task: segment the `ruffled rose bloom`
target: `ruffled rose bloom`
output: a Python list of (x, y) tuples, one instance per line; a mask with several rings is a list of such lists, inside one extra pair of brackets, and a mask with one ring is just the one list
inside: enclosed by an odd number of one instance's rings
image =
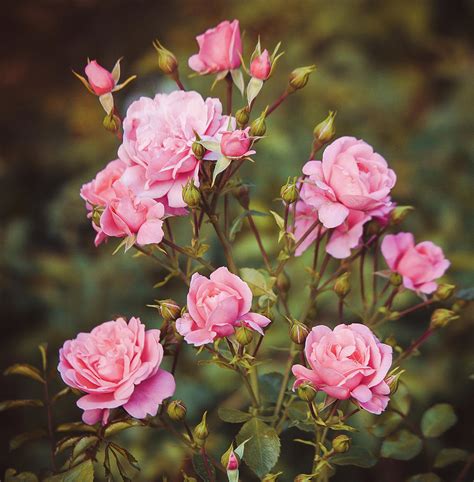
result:
[(334, 228), (342, 224), (352, 209), (369, 213), (390, 202), (388, 196), (396, 180), (396, 175), (388, 166), (384, 158), (375, 152), (371, 146), (365, 142), (352, 137), (341, 137), (329, 145), (324, 151), (322, 161), (308, 161), (303, 168), (303, 172), (306, 177), (305, 182), (309, 186), (302, 197), (305, 202), (315, 207), (318, 211), (319, 218), (326, 228)]
[[(303, 236), (307, 233), (318, 219), (318, 213), (316, 209), (300, 199), (296, 204), (295, 211), (295, 220), (293, 233), (297, 242), (299, 242)], [(313, 228), (297, 248), (296, 247), (295, 256), (300, 256), (312, 245), (319, 235), (323, 234), (327, 230), (320, 224)]]
[(437, 284), (435, 280), (442, 276), (451, 264), (444, 256), (442, 249), (429, 241), (422, 242), (415, 245), (414, 234), (402, 232), (394, 235), (387, 235), (383, 240), (381, 246), (382, 253), (390, 270), (401, 275), (403, 279), (403, 285), (408, 289), (427, 294), (433, 293), (437, 288)]
[(132, 317), (128, 323), (122, 318), (106, 322), (96, 327), (89, 333), (79, 333), (75, 339), (66, 341), (60, 351), (58, 369), (64, 382), (69, 386), (87, 393), (77, 401), (78, 407), (84, 410), (83, 421), (88, 424), (93, 424), (98, 422), (107, 423), (110, 409), (122, 407), (133, 417), (141, 419), (149, 415), (155, 416), (159, 406), (165, 398), (172, 396), (175, 390), (175, 381), (173, 376), (160, 368), (163, 357), (163, 346), (159, 343), (161, 331), (154, 329), (146, 331), (139, 318)]
[(231, 70), (239, 68), (241, 64), (242, 45), (238, 19), (231, 22), (227, 21), (221, 22), (217, 27), (209, 29), (203, 34), (196, 37), (197, 42), (199, 46), (199, 53), (190, 57), (188, 61), (189, 67), (193, 70), (201, 74), (207, 74)]
[[(185, 208), (186, 206), (182, 198), (182, 188), (191, 178), (198, 185), (199, 160), (193, 155), (192, 146), (197, 134), (204, 140), (220, 140), (220, 133), (228, 123), (228, 117), (222, 115), (222, 105), (218, 99), (209, 98), (205, 100), (196, 92), (175, 91), (169, 94), (157, 94), (154, 99), (142, 97), (130, 105), (123, 123), (124, 132), (123, 142), (118, 151), (119, 158), (131, 166), (139, 165), (145, 168), (146, 186), (152, 193), (151, 197), (172, 208)], [(218, 159), (214, 152), (206, 152), (205, 159)]]
[(222, 154), (227, 157), (232, 159), (236, 159), (251, 155), (255, 153), (255, 151), (250, 149), (252, 142), (252, 140), (249, 135), (250, 126), (245, 129), (241, 130), (227, 131), (223, 132), (220, 144)]
[(85, 72), (91, 89), (93, 90), (96, 95), (101, 95), (109, 93), (115, 88), (116, 84), (111, 72), (107, 70), (99, 64), (98, 64), (96, 60), (91, 60), (85, 68)]
[(379, 414), (384, 411), (388, 403), (390, 390), (385, 380), (392, 361), (392, 348), (388, 345), (381, 343), (367, 326), (355, 323), (350, 325), (340, 324), (332, 330), (328, 326), (321, 325), (314, 327), (306, 339), (305, 348), (305, 355), (309, 368), (302, 365), (294, 365), (292, 369), (293, 373), (296, 378), (294, 389), (304, 382), (310, 382), (317, 390), (321, 390), (331, 397), (341, 400), (352, 398), (364, 409), (375, 414)]
[(265, 80), (269, 77), (271, 70), (272, 66), (269, 53), (266, 49), (259, 55), (254, 58), (250, 65), (250, 72), (251, 76), (260, 80)]
[(263, 329), (272, 321), (261, 314), (250, 312), (252, 301), (252, 293), (248, 285), (236, 275), (229, 272), (226, 267), (220, 267), (211, 274), (210, 279), (197, 273), (192, 276), (187, 299), (187, 306), (188, 312), (176, 321), (176, 329), (184, 338), (187, 343), (198, 346), (213, 342), (217, 338), (229, 336), (233, 334), (236, 327), (243, 325), (248, 327), (263, 335)]

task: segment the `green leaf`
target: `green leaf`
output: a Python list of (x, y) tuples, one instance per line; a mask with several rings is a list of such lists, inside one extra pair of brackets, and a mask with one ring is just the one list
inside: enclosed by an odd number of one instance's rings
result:
[(194, 469), (197, 475), (205, 482), (211, 482), (215, 480), (215, 471), (214, 467), (209, 460), (204, 460), (204, 456), (201, 454), (194, 454), (192, 460)]
[(47, 350), (48, 344), (46, 343), (41, 343), (38, 347), (39, 350), (41, 355), (42, 363), (42, 367), (44, 372), (46, 372), (47, 368)]
[(55, 454), (58, 454), (67, 449), (74, 446), (81, 438), (81, 436), (66, 436), (57, 442), (55, 448)]
[(442, 482), (442, 479), (434, 473), (430, 472), (431, 473), (427, 473), (417, 474), (412, 476), (408, 478), (406, 482)]
[(260, 79), (259, 79), (252, 77), (249, 82), (246, 90), (248, 105), (250, 106), (254, 99), (257, 97), (261, 90), (263, 86), (264, 82)]
[(467, 460), (469, 453), (465, 450), (457, 448), (446, 448), (441, 450), (440, 450), (435, 459), (434, 466), (436, 468), (443, 468), (454, 463)]
[(403, 419), (400, 414), (389, 411), (385, 411), (381, 416), (377, 418), (377, 423), (369, 429), (371, 433), (377, 437), (382, 438), (386, 437), (395, 431), (402, 421)]
[(233, 82), (236, 86), (240, 92), (243, 97), (244, 87), (244, 80), (242, 72), (240, 69), (234, 69), (230, 71)]
[(280, 388), (283, 380), (283, 376), (281, 373), (273, 372), (271, 373), (264, 374), (259, 377), (259, 385), (262, 398), (265, 402), (270, 403), (276, 403), (279, 394)]
[(409, 414), (411, 403), (411, 397), (406, 386), (403, 382), (400, 382), (397, 390), (395, 394), (391, 399), (389, 408), (392, 407), (396, 409), (405, 415)]
[(6, 400), (0, 402), (0, 412), (3, 411), (15, 408), (26, 407), (41, 407), (45, 404), (40, 400), (34, 399), (27, 399), (25, 400)]
[(314, 422), (310, 421), (310, 417), (307, 403), (302, 401), (297, 400), (291, 404), (288, 410), (288, 417), (290, 421), (290, 427), (296, 427), (301, 430), (307, 432), (314, 432)]
[(24, 472), (18, 473), (14, 468), (10, 468), (6, 470), (4, 478), (5, 482), (38, 482), (38, 477), (34, 473), (30, 472)]
[(108, 437), (127, 429), (133, 427), (146, 425), (140, 420), (134, 419), (128, 419), (126, 420), (119, 420), (111, 423), (105, 428), (104, 435)]
[(277, 225), (278, 226), (280, 230), (284, 230), (284, 220), (279, 214), (274, 211), (270, 210), (270, 212), (273, 216)]
[(236, 438), (238, 443), (241, 443), (247, 439), (249, 439), (246, 446), (243, 461), (254, 471), (257, 476), (262, 477), (272, 469), (278, 460), (280, 453), (280, 441), (276, 431), (265, 423), (258, 419), (254, 418), (243, 425)]
[(246, 282), (254, 295), (257, 296), (267, 295), (273, 299), (277, 298), (276, 297), (272, 289), (275, 282), (275, 277), (270, 277), (264, 272), (251, 268), (241, 268), (240, 271), (241, 278)]
[(64, 423), (57, 426), (56, 431), (59, 432), (90, 432), (95, 433), (96, 429), (92, 426), (85, 424), (81, 422), (71, 422), (69, 423)]
[(383, 441), (380, 454), (385, 458), (392, 458), (398, 460), (410, 460), (420, 453), (422, 449), (422, 440), (412, 433), (407, 430), (403, 429), (392, 435)]
[(64, 472), (47, 478), (42, 482), (94, 482), (94, 470), (93, 463), (91, 460), (87, 460)]
[(224, 156), (223, 156), (219, 158), (215, 164), (213, 173), (212, 182), (212, 187), (214, 184), (216, 179), (219, 174), (226, 170), (231, 163), (231, 159), (228, 158)]
[(454, 425), (457, 421), (457, 417), (452, 406), (445, 403), (441, 403), (433, 406), (424, 413), (421, 422), (421, 429), (424, 436), (430, 438), (438, 437)]
[(353, 446), (349, 451), (345, 453), (337, 454), (330, 459), (330, 463), (338, 465), (352, 465), (360, 467), (365, 468), (373, 467), (377, 463), (377, 459), (373, 453), (367, 449), (363, 447), (357, 446)]
[(30, 441), (39, 439), (47, 436), (47, 432), (42, 429), (38, 429), (33, 431), (21, 433), (12, 438), (9, 443), (9, 448), (11, 451), (15, 450), (20, 447), (26, 443)]
[(252, 415), (246, 412), (241, 411), (236, 409), (222, 407), (218, 407), (218, 414), (219, 418), (225, 422), (232, 423), (242, 423), (247, 421), (251, 419)]
[(82, 454), (88, 449), (99, 442), (99, 438), (98, 437), (94, 435), (89, 435), (91, 436), (87, 436), (81, 437), (75, 445), (73, 450), (72, 457), (74, 459), (75, 459), (80, 455)]
[(18, 375), (25, 376), (40, 382), (41, 383), (46, 383), (40, 372), (37, 368), (31, 365), (27, 364), (14, 364), (6, 369), (4, 372), (4, 375)]

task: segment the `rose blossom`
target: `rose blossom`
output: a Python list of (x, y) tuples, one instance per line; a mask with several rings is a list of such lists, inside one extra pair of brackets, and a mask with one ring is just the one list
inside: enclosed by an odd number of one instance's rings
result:
[(241, 64), (242, 45), (238, 19), (231, 22), (227, 21), (221, 22), (217, 27), (209, 29), (204, 33), (196, 37), (199, 47), (199, 53), (190, 57), (188, 61), (189, 67), (193, 70), (201, 74), (206, 74), (226, 71), (239, 68)]
[(223, 132), (220, 144), (221, 151), (223, 155), (229, 158), (240, 158), (254, 154), (255, 150), (250, 150), (252, 140), (249, 136), (250, 127), (245, 128), (247, 129), (241, 130), (227, 131)]
[(89, 333), (79, 333), (75, 339), (66, 341), (60, 351), (58, 369), (64, 382), (69, 386), (86, 393), (77, 403), (78, 407), (84, 410), (83, 421), (89, 425), (101, 421), (107, 423), (110, 410), (121, 406), (134, 418), (144, 418), (148, 415), (156, 415), (159, 406), (165, 398), (172, 396), (175, 390), (175, 381), (173, 376), (160, 368), (163, 357), (163, 346), (159, 343), (160, 331), (155, 329), (146, 331), (139, 318), (132, 317), (128, 323), (122, 318), (105, 322), (95, 328)]
[(251, 63), (250, 68), (250, 72), (251, 76), (260, 80), (265, 80), (269, 77), (272, 67), (269, 53), (266, 48), (262, 53), (254, 58)]
[(90, 86), (94, 93), (100, 96), (101, 95), (111, 92), (115, 87), (116, 83), (111, 73), (99, 64), (98, 64), (96, 60), (91, 60), (85, 68), (85, 72)]
[(415, 245), (414, 236), (410, 233), (402, 232), (394, 235), (387, 235), (383, 240), (381, 246), (382, 253), (391, 271), (398, 273), (403, 277), (403, 285), (408, 289), (427, 294), (434, 292), (437, 288), (437, 284), (435, 280), (442, 276), (451, 264), (445, 257), (441, 248), (429, 241), (422, 242)]
[[(300, 199), (296, 204), (295, 211), (295, 220), (294, 231), (293, 233), (297, 243), (318, 219), (318, 213), (316, 209)], [(299, 256), (303, 254), (313, 242), (317, 239), (318, 235), (323, 233), (326, 229), (320, 224), (314, 227), (296, 249), (295, 256)]]
[(352, 398), (356, 400), (363, 409), (375, 414), (380, 414), (387, 406), (390, 390), (385, 379), (392, 362), (392, 348), (378, 340), (367, 326), (355, 323), (349, 325), (341, 324), (331, 330), (328, 326), (321, 325), (314, 327), (306, 339), (305, 348), (305, 357), (310, 368), (300, 365), (294, 365), (292, 371), (296, 378), (294, 389), (304, 382), (310, 382), (316, 389), (324, 391), (327, 395), (341, 400)]
[(176, 321), (176, 329), (184, 337), (186, 342), (198, 346), (213, 342), (215, 338), (225, 337), (233, 334), (236, 327), (242, 324), (254, 330), (263, 335), (263, 328), (272, 321), (261, 314), (250, 312), (252, 301), (252, 293), (247, 284), (236, 275), (229, 272), (226, 267), (220, 267), (211, 274), (209, 278), (196, 273), (192, 276), (189, 291), (187, 297), (187, 304), (188, 312)]
[(319, 218), (326, 228), (335, 228), (343, 223), (352, 209), (369, 213), (390, 202), (388, 196), (396, 180), (395, 173), (388, 167), (384, 158), (373, 151), (372, 147), (364, 141), (351, 137), (341, 137), (330, 144), (324, 151), (322, 161), (308, 161), (303, 168), (303, 172), (307, 177), (304, 182), (309, 186), (304, 191), (303, 200), (317, 209)]
[[(153, 98), (142, 97), (130, 105), (123, 123), (124, 132), (123, 142), (118, 151), (119, 158), (131, 166), (139, 165), (145, 168), (146, 188), (152, 191), (154, 199), (163, 198), (163, 203), (173, 208), (185, 208), (186, 206), (182, 198), (182, 188), (191, 178), (198, 185), (199, 160), (193, 154), (192, 145), (198, 135), (204, 140), (220, 140), (220, 133), (228, 123), (228, 117), (222, 115), (222, 106), (218, 99), (209, 98), (205, 100), (196, 92), (175, 91), (169, 94), (158, 94)], [(217, 159), (214, 153), (207, 152), (204, 159)]]

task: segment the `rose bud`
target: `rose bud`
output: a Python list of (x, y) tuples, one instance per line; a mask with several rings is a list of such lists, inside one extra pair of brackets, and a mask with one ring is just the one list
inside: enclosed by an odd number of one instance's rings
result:
[(252, 341), (253, 337), (253, 330), (252, 330), (247, 327), (242, 325), (242, 326), (237, 327), (235, 331), (235, 337), (237, 341), (240, 345), (245, 346), (249, 344)]
[(158, 305), (161, 315), (165, 321), (175, 321), (179, 317), (181, 313), (181, 309), (179, 305), (175, 301), (171, 299), (167, 299), (163, 300), (157, 300)]
[(297, 90), (301, 89), (306, 86), (310, 74), (316, 70), (316, 65), (312, 65), (298, 68), (294, 70), (290, 75), (289, 80), (289, 85), (293, 90)]
[(395, 394), (398, 389), (399, 385), (400, 378), (406, 370), (401, 370), (397, 367), (389, 373), (386, 379), (386, 382), (389, 387), (391, 395)]
[(307, 382), (305, 382), (300, 385), (299, 385), (297, 389), (298, 397), (302, 400), (308, 402), (309, 402), (313, 401), (316, 395), (316, 390), (313, 385)]
[(282, 472), (278, 472), (280, 473), (274, 474), (270, 473), (265, 475), (261, 480), (261, 482), (275, 482), (279, 476), (280, 474), (281, 476)]
[(336, 279), (334, 286), (334, 290), (337, 295), (341, 298), (344, 298), (349, 292), (351, 287), (350, 286), (350, 274), (349, 272), (345, 272)]
[(178, 66), (178, 62), (174, 54), (170, 51), (163, 47), (163, 45), (157, 40), (153, 41), (153, 45), (156, 50), (158, 54), (158, 64), (160, 68), (164, 74), (173, 76), (177, 71)]
[(85, 71), (89, 85), (96, 95), (102, 95), (110, 92), (115, 88), (116, 83), (111, 73), (99, 64), (96, 60), (91, 60), (85, 68)]
[(249, 197), (249, 189), (247, 185), (243, 184), (240, 184), (234, 188), (232, 192), (233, 192), (234, 197), (238, 200), (239, 204), (246, 209), (248, 209), (250, 200)]
[(262, 53), (254, 58), (251, 63), (250, 68), (250, 73), (252, 77), (262, 80), (267, 80), (271, 72), (272, 66), (270, 56), (266, 48)]
[(322, 145), (331, 141), (335, 134), (334, 121), (335, 116), (335, 112), (330, 111), (328, 117), (316, 126), (313, 131), (314, 139)]
[(197, 442), (201, 444), (202, 445), (203, 443), (207, 438), (209, 434), (206, 418), (207, 418), (207, 411), (203, 414), (201, 422), (195, 427), (193, 431), (193, 435)]
[(401, 275), (397, 273), (393, 272), (390, 274), (389, 281), (391, 285), (396, 287), (401, 285), (403, 281), (403, 279)]
[(297, 344), (304, 344), (305, 340), (309, 333), (309, 331), (308, 327), (304, 324), (296, 320), (292, 323), (290, 330), (290, 337), (293, 342)]
[(182, 196), (184, 201), (190, 209), (197, 209), (200, 205), (201, 198), (201, 194), (198, 188), (194, 185), (194, 181), (191, 179), (182, 187)]
[(445, 326), (452, 321), (460, 317), (454, 311), (447, 309), (443, 308), (439, 308), (434, 311), (431, 317), (430, 328), (434, 329), (435, 328), (441, 328)]
[(442, 301), (449, 299), (453, 294), (456, 288), (456, 286), (451, 284), (443, 283), (444, 284), (439, 284), (437, 289), (434, 294), (434, 298), (437, 300)]
[(167, 409), (167, 413), (170, 419), (177, 422), (184, 420), (186, 416), (187, 410), (186, 406), (184, 404), (181, 400), (174, 400), (168, 405)]
[(297, 183), (297, 178), (295, 178), (291, 182), (289, 177), (286, 184), (282, 186), (281, 191), (280, 189), (280, 194), (282, 198), (287, 204), (291, 204), (297, 201), (299, 197), (299, 193)]
[(390, 213), (390, 224), (394, 225), (398, 225), (404, 221), (408, 214), (414, 210), (414, 207), (410, 206), (396, 206)]
[(236, 120), (239, 128), (242, 128), (246, 126), (249, 120), (250, 115), (249, 110), (250, 109), (246, 106), (238, 110), (235, 115)]
[(333, 450), (337, 453), (342, 453), (346, 452), (350, 449), (351, 445), (351, 438), (346, 435), (340, 435), (336, 437), (335, 437), (332, 442), (332, 446)]
[(299, 474), (295, 477), (294, 482), (310, 482), (313, 480), (313, 476), (312, 475), (304, 474)]
[(253, 140), (249, 136), (249, 132), (250, 128), (249, 127), (243, 130), (237, 130), (230, 132), (224, 132), (221, 139), (220, 146), (222, 154), (231, 159), (238, 159), (255, 153), (256, 152), (250, 149)]
[(261, 137), (265, 135), (266, 131), (266, 124), (265, 120), (268, 107), (267, 107), (258, 118), (253, 121), (250, 126), (250, 130), (249, 133), (251, 137)]

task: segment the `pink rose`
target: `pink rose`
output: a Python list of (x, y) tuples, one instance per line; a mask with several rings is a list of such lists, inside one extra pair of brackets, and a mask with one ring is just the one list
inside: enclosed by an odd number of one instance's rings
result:
[(87, 202), (89, 210), (93, 206), (105, 206), (109, 201), (115, 197), (115, 192), (112, 185), (121, 177), (126, 168), (126, 164), (118, 159), (108, 163), (107, 166), (96, 175), (95, 179), (83, 185), (80, 192), (81, 197)]
[(227, 131), (223, 132), (220, 144), (222, 154), (227, 157), (232, 159), (236, 159), (251, 155), (255, 153), (255, 151), (250, 149), (253, 140), (249, 136), (250, 126), (245, 129), (241, 130)]
[[(220, 140), (220, 132), (228, 125), (228, 117), (222, 115), (222, 107), (219, 100), (210, 98), (204, 99), (196, 92), (175, 91), (169, 94), (157, 94), (154, 99), (142, 97), (130, 105), (123, 123), (124, 133), (123, 142), (118, 151), (119, 158), (131, 166), (139, 165), (145, 168), (146, 188), (153, 192), (153, 199), (164, 198), (163, 203), (173, 208), (185, 208), (186, 206), (182, 198), (182, 187), (192, 178), (198, 186), (199, 160), (193, 155), (192, 146), (197, 134), (204, 140)], [(215, 153), (207, 152), (204, 158), (217, 160)]]
[(100, 65), (98, 64), (96, 60), (91, 60), (85, 68), (85, 72), (90, 86), (94, 93), (100, 96), (104, 94), (109, 93), (116, 87), (116, 83), (111, 73)]
[(392, 348), (388, 345), (381, 343), (366, 325), (354, 323), (349, 325), (341, 324), (337, 326), (332, 330), (326, 326), (321, 325), (314, 327), (306, 339), (305, 348), (305, 355), (309, 368), (302, 365), (294, 365), (292, 369), (293, 373), (296, 378), (294, 389), (304, 382), (310, 382), (316, 389), (324, 391), (329, 396), (342, 400), (352, 398), (364, 409), (375, 414), (380, 414), (386, 407), (388, 403), (390, 390), (385, 379), (392, 362)]
[(387, 235), (383, 240), (381, 246), (382, 253), (391, 271), (398, 273), (403, 277), (403, 285), (408, 289), (427, 294), (433, 293), (437, 288), (437, 284), (435, 280), (442, 276), (451, 264), (444, 256), (442, 249), (429, 241), (422, 242), (415, 245), (414, 236), (410, 233), (402, 232), (394, 235)]
[[(293, 233), (297, 242), (301, 241), (300, 240), (318, 219), (318, 213), (316, 209), (300, 199), (296, 204), (295, 211), (295, 218), (294, 231)], [(296, 249), (295, 256), (300, 256), (308, 249), (317, 238), (318, 234), (323, 234), (326, 230), (320, 223), (318, 226), (314, 227)]]
[(187, 299), (188, 312), (176, 321), (176, 329), (185, 339), (187, 343), (198, 346), (213, 342), (215, 338), (225, 337), (233, 334), (235, 327), (243, 324), (263, 335), (263, 328), (269, 324), (270, 320), (264, 316), (257, 313), (250, 312), (252, 301), (252, 293), (248, 285), (237, 276), (229, 272), (226, 267), (220, 267), (211, 274), (209, 279), (197, 273), (192, 276)]
[(217, 27), (209, 29), (203, 34), (196, 37), (199, 47), (199, 53), (190, 57), (188, 61), (189, 67), (193, 70), (201, 74), (207, 74), (231, 70), (239, 68), (241, 64), (242, 45), (238, 19), (231, 22), (227, 21), (221, 22)]
[(250, 73), (252, 77), (262, 80), (267, 80), (270, 74), (272, 66), (269, 53), (266, 48), (262, 53), (254, 58), (251, 63), (250, 68)]
[(396, 180), (395, 172), (389, 169), (385, 160), (378, 154), (374, 152), (372, 147), (364, 141), (349, 137), (343, 137), (336, 140), (325, 149), (322, 161), (310, 161), (305, 164), (303, 171), (308, 188), (304, 192), (303, 200), (317, 209), (319, 218), (326, 228), (335, 228), (343, 223), (352, 209), (368, 213), (385, 205), (389, 202), (388, 196)]
[(106, 424), (109, 416), (110, 409), (122, 407), (133, 417), (141, 419), (149, 415), (155, 416), (159, 406), (165, 398), (172, 396), (175, 390), (175, 381), (173, 375), (159, 368), (163, 358), (163, 346), (159, 343), (160, 331), (155, 329), (145, 331), (145, 327), (138, 318), (132, 317), (128, 323), (122, 318), (103, 323), (95, 328), (89, 333), (79, 333), (75, 339), (66, 341), (60, 351), (58, 369), (64, 382), (69, 386), (86, 393), (77, 403), (78, 407), (84, 410), (83, 421), (89, 425), (101, 421)]

